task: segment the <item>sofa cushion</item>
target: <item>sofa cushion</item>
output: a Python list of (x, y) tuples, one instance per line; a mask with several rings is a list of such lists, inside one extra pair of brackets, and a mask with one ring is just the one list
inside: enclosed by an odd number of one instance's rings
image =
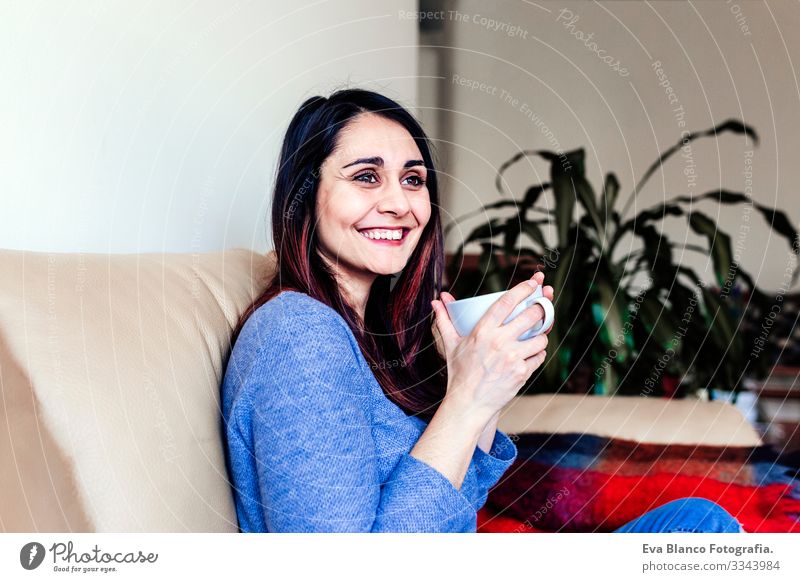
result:
[(113, 255), (0, 250), (0, 385), (3, 397), (0, 404), (0, 432), (0, 531), (196, 532), (237, 532), (236, 514), (225, 464), (218, 390), (230, 348), (230, 336), (240, 314), (265, 287), (274, 270), (274, 252), (264, 256), (243, 248), (223, 252), (196, 254), (147, 254)]
[(737, 408), (727, 402), (626, 396), (596, 396), (569, 394), (540, 394), (518, 396), (502, 411), (498, 425), (504, 431), (517, 434), (534, 432), (551, 433), (584, 433), (648, 443), (675, 444), (698, 444), (726, 446), (757, 446), (763, 444), (759, 436)]

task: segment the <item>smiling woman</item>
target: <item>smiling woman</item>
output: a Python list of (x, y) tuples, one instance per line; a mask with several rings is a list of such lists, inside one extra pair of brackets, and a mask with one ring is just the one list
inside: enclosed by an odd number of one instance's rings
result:
[[(276, 278), (243, 314), (232, 337), (234, 342), (252, 314), (284, 290), (296, 290), (330, 307), (347, 323), (367, 361), (373, 366), (387, 397), (407, 412), (432, 416), (446, 391), (446, 362), (436, 349), (431, 324), (431, 302), (441, 290), (444, 260), (437, 177), (427, 136), (416, 120), (396, 102), (370, 90), (350, 89), (336, 92), (329, 97), (311, 97), (302, 104), (289, 125), (283, 143), (273, 195), (271, 224), (273, 241), (278, 258)], [(401, 370), (387, 371), (381, 362), (404, 359), (410, 363)], [(393, 240), (401, 229), (401, 240)]]
[(460, 401), (448, 400), (448, 365), (433, 336), (431, 303), (441, 292), (444, 256), (436, 174), (427, 137), (415, 119), (397, 103), (377, 93), (354, 89), (306, 100), (291, 121), (284, 140), (272, 203), (272, 233), (278, 260), (273, 282), (242, 316), (236, 330), (222, 388), (228, 467), (233, 483), (240, 531), (253, 532), (372, 531), (475, 532), (476, 514), (491, 487), (516, 458), (516, 447), (487, 414), (468, 413)]
[[(397, 103), (376, 93), (353, 89), (307, 100), (293, 118), (285, 136), (272, 204), (272, 226), (278, 269), (266, 291), (244, 312), (235, 333), (222, 387), (227, 466), (233, 482), (239, 529), (248, 532), (476, 532), (477, 512), (486, 502), (489, 491), (517, 458), (517, 447), (507, 435), (496, 429), (499, 414), (544, 360), (548, 332), (520, 342), (517, 338), (543, 317), (537, 304), (512, 319), (509, 314), (544, 282), (543, 272), (513, 287), (490, 307), (467, 337), (460, 337), (441, 302), (455, 299), (441, 291), (444, 255), (436, 175), (427, 138), (415, 119)], [(739, 525), (727, 512), (705, 500), (688, 498), (651, 511), (619, 531), (739, 531)], [(552, 301), (554, 289), (547, 285), (541, 292)], [(431, 306), (435, 312), (436, 338), (431, 323)]]

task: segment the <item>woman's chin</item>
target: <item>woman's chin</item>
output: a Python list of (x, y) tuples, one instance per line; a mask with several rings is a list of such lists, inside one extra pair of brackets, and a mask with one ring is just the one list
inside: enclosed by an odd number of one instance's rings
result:
[(405, 268), (405, 264), (404, 264), (396, 268), (386, 268), (376, 269), (372, 272), (377, 276), (385, 275), (383, 276), (393, 275), (401, 271)]
[(393, 275), (403, 270), (407, 266), (407, 261), (396, 261), (388, 262), (377, 264), (374, 262), (367, 264), (366, 269), (377, 276), (382, 275)]

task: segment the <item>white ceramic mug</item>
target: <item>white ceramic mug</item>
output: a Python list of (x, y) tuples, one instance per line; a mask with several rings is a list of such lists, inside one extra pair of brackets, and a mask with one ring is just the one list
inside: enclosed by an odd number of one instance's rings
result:
[[(461, 337), (469, 335), (478, 322), (486, 312), (507, 290), (463, 299), (444, 304), (456, 330)], [(543, 295), (542, 286), (537, 286), (533, 293), (519, 303), (504, 322), (505, 325), (512, 320), (525, 309), (537, 303), (541, 305), (545, 314), (544, 319), (520, 336), (518, 340), (526, 340), (541, 334), (549, 329), (554, 321), (554, 308), (552, 302)]]

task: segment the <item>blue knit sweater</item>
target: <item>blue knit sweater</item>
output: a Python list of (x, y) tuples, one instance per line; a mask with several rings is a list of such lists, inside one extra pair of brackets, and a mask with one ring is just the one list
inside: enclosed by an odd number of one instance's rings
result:
[(224, 376), (222, 397), (227, 463), (233, 486), (240, 531), (247, 532), (475, 532), (477, 510), (484, 505), (488, 492), (517, 457), (517, 448), (504, 432), (497, 430), (489, 454), (476, 447), (462, 486), (458, 489), (436, 469), (408, 454), (428, 424), (423, 419), (407, 415), (385, 396), (345, 320), (333, 309), (306, 294), (287, 290), (261, 306), (248, 318), (234, 346)]

